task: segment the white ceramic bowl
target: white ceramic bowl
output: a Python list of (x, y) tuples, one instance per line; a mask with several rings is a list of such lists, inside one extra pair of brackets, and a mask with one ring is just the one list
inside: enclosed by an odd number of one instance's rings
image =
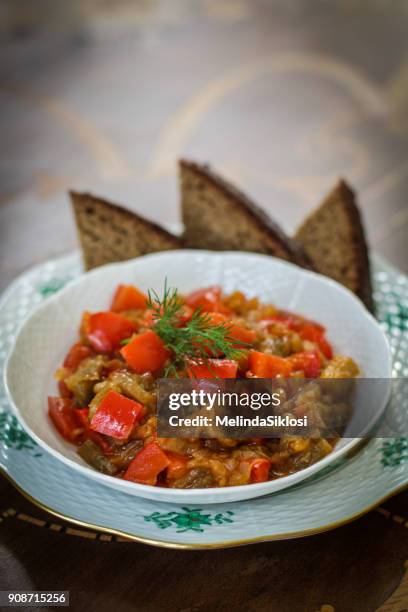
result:
[[(314, 319), (325, 325), (336, 353), (350, 355), (361, 367), (366, 378), (389, 378), (391, 374), (391, 356), (387, 339), (378, 324), (353, 294), (340, 285), (324, 277), (271, 257), (241, 252), (216, 252), (183, 250), (158, 253), (121, 263), (108, 265), (85, 274), (45, 302), (24, 324), (8, 359), (5, 371), (5, 382), (10, 402), (19, 421), (41, 447), (75, 470), (106, 485), (133, 495), (174, 503), (217, 503), (247, 499), (271, 493), (292, 485), (308, 477), (350, 451), (359, 440), (342, 439), (332, 453), (317, 463), (295, 474), (269, 482), (233, 487), (187, 490), (166, 489), (137, 484), (102, 474), (87, 466), (75, 452), (75, 447), (65, 442), (55, 430), (47, 415), (47, 396), (57, 394), (53, 373), (62, 361), (69, 347), (76, 341), (79, 322), (83, 311), (99, 311), (107, 308), (118, 283), (134, 284), (143, 290), (152, 288), (161, 293), (165, 277), (170, 287), (177, 287), (182, 293), (213, 284), (220, 284), (226, 293), (239, 289), (249, 296), (257, 296), (265, 301)], [(388, 398), (386, 392), (377, 397), (373, 412), (377, 419), (382, 414)]]

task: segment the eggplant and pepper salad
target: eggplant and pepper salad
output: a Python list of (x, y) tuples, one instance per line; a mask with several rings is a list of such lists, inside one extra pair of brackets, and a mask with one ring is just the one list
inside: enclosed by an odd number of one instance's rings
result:
[[(132, 285), (118, 285), (109, 310), (94, 313), (84, 312), (80, 326), (79, 340), (73, 345), (56, 374), (60, 396), (48, 398), (49, 415), (60, 435), (78, 447), (77, 451), (84, 461), (100, 472), (141, 484), (184, 489), (241, 485), (275, 479), (305, 468), (331, 452), (337, 440), (318, 436), (238, 439), (160, 438), (157, 434), (156, 399), (157, 380), (164, 377), (223, 378), (273, 378), (277, 377), (332, 378), (350, 378), (358, 376), (359, 368), (350, 357), (335, 356), (321, 324), (246, 296), (239, 291), (225, 296), (218, 285), (201, 289), (184, 297), (166, 287), (162, 297), (151, 291), (147, 296)], [(299, 416), (316, 411), (323, 401), (318, 388), (306, 391), (295, 410)]]

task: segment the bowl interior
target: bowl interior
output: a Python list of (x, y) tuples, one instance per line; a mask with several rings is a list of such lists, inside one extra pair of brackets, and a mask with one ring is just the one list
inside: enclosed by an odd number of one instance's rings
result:
[[(47, 416), (47, 395), (56, 395), (57, 389), (53, 374), (60, 365), (69, 347), (76, 341), (78, 328), (83, 310), (96, 311), (106, 309), (110, 304), (113, 292), (118, 283), (134, 284), (143, 290), (152, 288), (161, 294), (166, 277), (169, 286), (176, 287), (182, 293), (213, 284), (220, 284), (225, 292), (240, 290), (249, 296), (257, 296), (262, 300), (314, 319), (325, 325), (336, 353), (349, 355), (361, 366), (364, 376), (374, 378), (388, 378), (390, 374), (390, 353), (387, 340), (375, 320), (352, 294), (336, 283), (323, 277), (270, 257), (246, 253), (217, 253), (202, 251), (171, 251), (147, 256), (118, 264), (112, 264), (85, 274), (43, 304), (22, 327), (8, 361), (6, 372), (6, 386), (18, 417), (39, 442), (52, 452), (81, 466), (85, 466), (74, 447), (64, 441), (55, 430)], [(339, 443), (339, 449), (349, 442), (344, 440)], [(132, 487), (139, 486), (132, 483), (124, 483)], [(222, 488), (216, 491), (222, 497)], [(110, 481), (114, 479), (101, 476)]]

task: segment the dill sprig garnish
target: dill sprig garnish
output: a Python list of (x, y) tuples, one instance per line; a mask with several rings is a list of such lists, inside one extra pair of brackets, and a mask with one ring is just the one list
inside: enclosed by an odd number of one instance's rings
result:
[(183, 302), (176, 289), (169, 288), (166, 280), (162, 299), (153, 289), (148, 291), (147, 309), (152, 310), (154, 325), (153, 329), (161, 338), (166, 346), (172, 353), (172, 360), (165, 370), (165, 377), (172, 373), (176, 375), (179, 370), (184, 369), (188, 360), (202, 360), (206, 361), (212, 356), (222, 355), (225, 359), (238, 359), (242, 353), (243, 342), (230, 337), (230, 324), (224, 322), (213, 324), (210, 316), (199, 309), (195, 310), (191, 318), (184, 325), (180, 325), (180, 318), (182, 314)]

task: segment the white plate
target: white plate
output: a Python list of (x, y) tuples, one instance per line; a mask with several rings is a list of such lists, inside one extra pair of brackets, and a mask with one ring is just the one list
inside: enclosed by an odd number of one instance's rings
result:
[[(342, 440), (330, 455), (306, 469), (284, 478), (264, 483), (235, 487), (188, 490), (165, 489), (136, 484), (102, 474), (88, 467), (76, 453), (74, 448), (60, 437), (48, 419), (46, 411), (46, 396), (56, 394), (53, 373), (76, 338), (79, 321), (84, 310), (96, 311), (106, 309), (118, 283), (132, 283), (144, 290), (152, 288), (161, 293), (166, 277), (169, 286), (177, 287), (182, 293), (213, 284), (220, 284), (227, 293), (239, 289), (251, 296), (259, 296), (262, 300), (317, 320), (327, 327), (329, 338), (336, 352), (351, 356), (361, 366), (366, 377), (375, 378), (389, 378), (391, 374), (391, 356), (387, 338), (378, 324), (354, 295), (333, 281), (280, 260), (250, 253), (193, 251), (164, 252), (97, 269), (82, 276), (45, 302), (25, 323), (19, 333), (6, 367), (6, 386), (11, 404), (18, 419), (36, 442), (55, 457), (80, 473), (101, 483), (129, 494), (165, 502), (184, 503), (220, 503), (254, 498), (288, 487), (310, 476), (349, 452), (358, 440)], [(385, 408), (387, 396), (378, 397), (375, 413), (379, 417)]]
[[(119, 492), (82, 475), (43, 450), (26, 434), (11, 411), (0, 376), (0, 472), (7, 476), (22, 493), (35, 504), (54, 515), (81, 526), (104, 532), (103, 538), (107, 539), (124, 536), (138, 542), (166, 547), (187, 549), (216, 548), (315, 534), (343, 524), (363, 514), (408, 485), (408, 439), (391, 438), (387, 425), (389, 412), (393, 424), (400, 411), (400, 403), (392, 399), (378, 435), (387, 437), (374, 439), (358, 452), (354, 448), (352, 457), (346, 457), (298, 485), (272, 495), (256, 499), (213, 506), (162, 503)], [(4, 372), (5, 361), (23, 321), (42, 303), (63, 286), (82, 274), (79, 252), (69, 256), (40, 264), (16, 279), (0, 299), (0, 374)], [(376, 257), (373, 262), (374, 292), (379, 320), (390, 341), (393, 358), (393, 376), (408, 377), (408, 278)]]

